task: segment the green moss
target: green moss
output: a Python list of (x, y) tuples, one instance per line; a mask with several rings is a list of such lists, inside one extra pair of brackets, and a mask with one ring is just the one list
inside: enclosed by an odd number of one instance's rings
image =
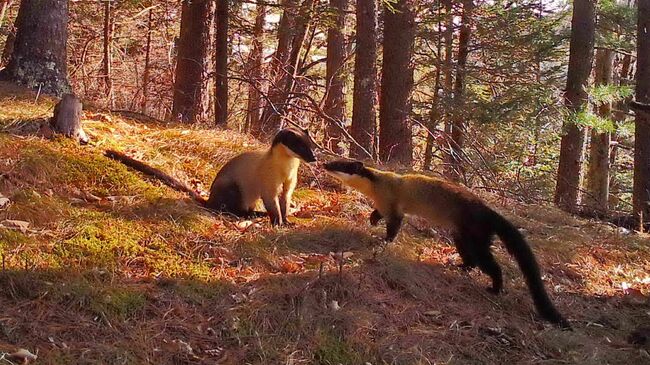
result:
[(57, 244), (54, 252), (63, 263), (70, 263), (75, 262), (84, 267), (112, 267), (116, 265), (118, 259), (125, 257), (132, 257), (141, 253), (144, 249), (139, 243), (147, 233), (143, 227), (135, 222), (129, 222), (105, 218), (101, 220), (92, 220), (79, 227), (74, 236)]
[(318, 335), (318, 346), (313, 354), (317, 364), (327, 365), (350, 364), (362, 364), (361, 355), (354, 350), (346, 341), (329, 331), (321, 331)]
[(106, 286), (115, 284), (110, 283), (104, 284), (93, 279), (90, 279), (83, 276), (75, 276), (72, 280), (68, 279), (64, 284), (58, 285), (52, 289), (52, 299), (68, 307), (73, 307), (79, 310), (86, 311), (96, 316), (113, 320), (128, 320), (143, 310), (147, 302), (146, 295), (138, 288), (118, 286)]
[(5, 251), (22, 244), (27, 244), (30, 240), (28, 236), (19, 231), (1, 228), (0, 229), (0, 254), (4, 254)]
[(167, 284), (166, 286), (173, 290), (174, 293), (182, 298), (189, 303), (198, 304), (202, 303), (207, 300), (211, 300), (223, 296), (230, 291), (230, 287), (225, 283), (220, 281), (212, 282), (204, 282), (193, 280), (180, 280), (178, 281), (171, 281), (172, 285)]
[(125, 289), (115, 288), (103, 294), (99, 300), (94, 302), (92, 306), (93, 311), (99, 314), (103, 313), (113, 318), (117, 318), (123, 320), (127, 320), (143, 310), (146, 304), (146, 296), (141, 292), (130, 289)]
[(30, 175), (46, 182), (51, 186), (58, 187), (62, 184), (74, 186), (84, 191), (100, 195), (118, 195), (150, 193), (153, 187), (142, 180), (140, 176), (129, 170), (125, 166), (93, 152), (86, 152), (81, 150), (71, 141), (67, 139), (58, 139), (59, 148), (54, 150), (53, 146), (34, 143), (26, 147), (22, 152), (21, 167), (26, 175)]
[(35, 225), (42, 227), (56, 221), (65, 220), (71, 213), (71, 207), (68, 201), (55, 196), (47, 196), (30, 189), (27, 189), (14, 194), (11, 198), (13, 202), (8, 211), (12, 219), (25, 220), (30, 222)]

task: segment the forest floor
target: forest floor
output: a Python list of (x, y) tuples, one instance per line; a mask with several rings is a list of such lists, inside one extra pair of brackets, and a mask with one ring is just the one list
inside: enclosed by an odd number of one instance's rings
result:
[(82, 122), (93, 143), (84, 147), (64, 138), (44, 139), (34, 135), (38, 124), (52, 113), (53, 101), (0, 83), (0, 349), (0, 364), (10, 364), (2, 355), (24, 348), (38, 355), (38, 364), (530, 364), (650, 364), (649, 345), (631, 345), (628, 338), (636, 329), (650, 326), (650, 237), (630, 233), (607, 224), (574, 218), (550, 206), (527, 205), (495, 196), (482, 196), (524, 231), (544, 270), (546, 286), (560, 311), (570, 319), (575, 331), (563, 331), (538, 319), (519, 270), (498, 242), (496, 252), (504, 267), (506, 292), (496, 297), (487, 292), (488, 279), (477, 271), (466, 273), (455, 266), (460, 260), (442, 231), (437, 233), (416, 220), (409, 221), (394, 244), (381, 248), (382, 227), (368, 226), (369, 205), (360, 195), (343, 190), (316, 169), (302, 168), (302, 181), (294, 196), (297, 204), (290, 228), (271, 228), (266, 219), (243, 221), (206, 212), (190, 199), (102, 155), (107, 148), (122, 150), (206, 191), (219, 166), (239, 152), (260, 147), (259, 143), (237, 132), (196, 129), (88, 109)]

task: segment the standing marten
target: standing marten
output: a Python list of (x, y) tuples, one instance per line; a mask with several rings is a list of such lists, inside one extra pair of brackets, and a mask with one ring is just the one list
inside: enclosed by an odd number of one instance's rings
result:
[(386, 218), (387, 228), (386, 240), (392, 241), (399, 232), (405, 214), (416, 215), (427, 219), (431, 224), (454, 230), (454, 242), (465, 268), (477, 267), (492, 278), (492, 286), (489, 290), (494, 293), (499, 293), (503, 285), (502, 272), (490, 250), (492, 238), (495, 233), (502, 239), (509, 253), (513, 255), (525, 278), (536, 307), (542, 318), (566, 328), (570, 328), (570, 324), (561, 315), (555, 307), (548, 296), (541, 279), (540, 270), (532, 251), (519, 231), (508, 221), (489, 207), (478, 197), (465, 188), (442, 179), (413, 174), (403, 175), (366, 167), (362, 162), (338, 160), (323, 165), (327, 172), (373, 200), (375, 209), (370, 215), (370, 223), (375, 226), (382, 218)]

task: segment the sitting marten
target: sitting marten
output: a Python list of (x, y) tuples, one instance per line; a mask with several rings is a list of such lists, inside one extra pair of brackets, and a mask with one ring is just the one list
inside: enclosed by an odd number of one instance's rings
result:
[(297, 180), (298, 169), (301, 160), (308, 163), (316, 161), (311, 148), (311, 141), (307, 132), (294, 128), (286, 128), (276, 134), (269, 149), (261, 151), (245, 152), (227, 162), (218, 173), (211, 186), (209, 198), (206, 200), (184, 183), (157, 169), (131, 158), (120, 152), (109, 150), (105, 155), (144, 173), (158, 178), (169, 186), (177, 190), (189, 193), (197, 202), (209, 209), (219, 212), (229, 213), (241, 217), (249, 217), (257, 214), (254, 210), (257, 201), (261, 198), (273, 226), (287, 224), (287, 215)]

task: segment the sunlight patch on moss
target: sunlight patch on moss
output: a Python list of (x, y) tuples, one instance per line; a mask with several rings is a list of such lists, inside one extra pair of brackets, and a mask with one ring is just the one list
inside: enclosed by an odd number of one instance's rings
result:
[(107, 219), (100, 222), (89, 222), (79, 227), (74, 236), (57, 244), (54, 249), (62, 264), (68, 265), (75, 263), (82, 267), (113, 267), (117, 265), (119, 259), (132, 257), (141, 253), (143, 249), (139, 242), (148, 234), (144, 228), (136, 223)]

